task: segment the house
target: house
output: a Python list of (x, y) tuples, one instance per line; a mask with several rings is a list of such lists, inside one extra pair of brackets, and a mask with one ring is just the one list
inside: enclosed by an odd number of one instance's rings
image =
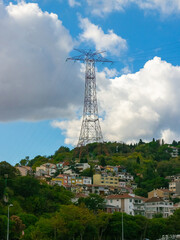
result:
[(67, 168), (65, 169), (69, 168), (69, 164), (70, 166), (69, 162), (60, 162), (56, 164), (56, 165), (58, 169), (62, 169)]
[(176, 180), (169, 182), (169, 189), (170, 193), (172, 193), (178, 196), (180, 196), (180, 180)]
[(109, 187), (108, 186), (96, 185), (93, 184), (92, 187), (92, 193), (94, 193), (100, 195), (107, 195), (109, 192)]
[(106, 170), (107, 171), (113, 172), (117, 174), (119, 170), (120, 166), (112, 166), (108, 165), (104, 167)]
[(33, 173), (32, 168), (28, 166), (20, 166), (15, 168), (18, 170), (19, 170), (21, 176), (23, 176), (32, 175)]
[(87, 177), (83, 176), (82, 179), (83, 177), (83, 184), (86, 185), (91, 185), (92, 183), (92, 178), (91, 177)]
[(59, 174), (57, 177), (52, 179), (51, 182), (53, 184), (58, 184), (58, 185), (66, 187), (68, 184), (68, 186), (77, 185), (87, 185), (92, 183), (92, 178), (90, 177), (79, 177), (79, 175), (75, 174), (74, 175), (64, 174)]
[(175, 147), (171, 147), (173, 146), (169, 147), (172, 149), (171, 156), (171, 157), (175, 158), (178, 157), (179, 153), (179, 149)]
[(116, 206), (109, 205), (105, 205), (105, 209), (107, 213), (121, 212), (121, 208), (120, 208)]
[(154, 218), (152, 217), (156, 214), (162, 214), (162, 216), (166, 218), (167, 217), (171, 215), (173, 211), (174, 205), (173, 207), (173, 203), (167, 200), (163, 200), (162, 198), (157, 197), (153, 197), (145, 201), (145, 209), (146, 217), (149, 218)]
[[(119, 195), (112, 195), (106, 196), (106, 205), (109, 206), (112, 206), (118, 209), (116, 210), (118, 211), (124, 212), (130, 215), (143, 215), (144, 217), (145, 213), (144, 203), (145, 199), (144, 198), (139, 196), (135, 196), (134, 194), (121, 194)], [(108, 211), (109, 207), (107, 209)]]
[(54, 186), (54, 184), (58, 184), (59, 186), (63, 186), (64, 184), (64, 175), (61, 174), (59, 175), (55, 178), (52, 178), (51, 182)]
[(155, 189), (150, 192), (148, 192), (148, 198), (157, 197), (165, 199), (169, 199), (170, 195), (170, 193), (169, 189), (165, 189), (161, 188), (162, 189)]
[(80, 172), (81, 172), (91, 167), (90, 166), (88, 163), (76, 163), (76, 167), (79, 171)]
[(118, 176), (121, 180), (130, 181), (134, 181), (134, 177), (129, 173), (125, 172), (120, 172), (119, 174), (118, 172)]
[(40, 174), (45, 174), (51, 176), (53, 176), (56, 172), (56, 168), (57, 168), (55, 164), (49, 163), (44, 163), (46, 164), (42, 164), (40, 167), (36, 167), (36, 174), (34, 175), (39, 176), (44, 176), (42, 175)]
[(79, 198), (86, 198), (89, 196), (87, 195), (82, 193), (79, 193), (75, 194), (75, 195), (72, 199), (71, 201), (74, 203), (77, 203)]

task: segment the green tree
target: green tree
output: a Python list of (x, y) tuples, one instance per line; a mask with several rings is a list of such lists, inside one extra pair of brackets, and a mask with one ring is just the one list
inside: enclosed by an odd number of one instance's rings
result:
[(104, 197), (103, 199), (100, 195), (94, 194), (90, 194), (89, 197), (85, 198), (79, 198), (78, 200), (78, 204), (80, 204), (84, 203), (86, 207), (90, 210), (94, 210), (92, 211), (96, 212), (100, 209), (104, 209), (105, 203)]

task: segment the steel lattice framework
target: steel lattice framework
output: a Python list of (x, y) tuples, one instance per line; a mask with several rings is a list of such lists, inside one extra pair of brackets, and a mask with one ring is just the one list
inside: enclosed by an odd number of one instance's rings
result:
[(98, 113), (98, 108), (96, 90), (96, 79), (95, 66), (95, 62), (99, 62), (104, 63), (108, 62), (113, 63), (100, 55), (104, 52), (100, 51), (94, 52), (90, 50), (86, 50), (74, 49), (82, 54), (79, 55), (71, 58), (67, 58), (67, 60), (70, 60), (83, 62), (86, 64), (85, 79), (85, 89), (84, 102), (83, 117), (81, 129), (79, 139), (77, 146), (78, 147), (84, 146), (87, 144), (95, 142), (103, 142), (103, 137), (100, 125)]

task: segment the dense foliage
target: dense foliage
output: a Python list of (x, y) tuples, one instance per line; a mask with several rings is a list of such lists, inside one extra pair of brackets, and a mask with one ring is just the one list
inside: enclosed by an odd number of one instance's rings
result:
[[(121, 235), (122, 213), (107, 214), (103, 211), (104, 201), (100, 196), (92, 195), (85, 199), (79, 199), (78, 203), (72, 205), (71, 198), (73, 197), (72, 193), (59, 186), (52, 186), (31, 176), (21, 177), (15, 168), (5, 162), (0, 162), (0, 239), (6, 239), (7, 219), (7, 214), (9, 203), (14, 204), (10, 209), (10, 239), (43, 240), (57, 239), (64, 240), (96, 239), (101, 240), (121, 239)], [(110, 143), (99, 144), (94, 143), (82, 148), (76, 148), (72, 150), (66, 147), (61, 147), (51, 156), (37, 156), (31, 160), (27, 156), (16, 165), (25, 166), (31, 166), (34, 171), (36, 167), (48, 162), (53, 163), (57, 163), (63, 161), (69, 161), (73, 169), (77, 160), (90, 163), (91, 168), (83, 172), (83, 176), (92, 176), (94, 172), (94, 166), (98, 163), (103, 166), (108, 165), (120, 165), (133, 175), (138, 187), (135, 192), (138, 195), (147, 196), (147, 192), (155, 188), (164, 187), (168, 187), (168, 181), (167, 176), (180, 173), (180, 157), (175, 158), (171, 158), (172, 146), (180, 147), (180, 143), (175, 141), (170, 146), (166, 144), (160, 145), (159, 141), (154, 140), (149, 143), (144, 143), (141, 139), (138, 144)], [(180, 210), (179, 208), (171, 217), (164, 219), (158, 216), (150, 220), (140, 216), (132, 216), (124, 214), (124, 235), (126, 240), (148, 238), (152, 240), (158, 239), (165, 234), (180, 234)]]
[(162, 143), (160, 144), (159, 140), (153, 139), (150, 143), (145, 143), (140, 139), (139, 144), (129, 144), (115, 142), (99, 143), (88, 144), (87, 146), (70, 150), (68, 147), (61, 147), (56, 151), (54, 155), (48, 156), (37, 156), (33, 159), (30, 160), (29, 157), (22, 159), (18, 165), (25, 165), (30, 166), (34, 169), (44, 163), (48, 162), (52, 163), (56, 163), (64, 161), (67, 161), (71, 163), (71, 168), (77, 172), (79, 172), (75, 168), (75, 161), (78, 160), (81, 162), (87, 162), (91, 164), (91, 169), (87, 170), (82, 174), (85, 176), (92, 176), (94, 172), (94, 165), (98, 163), (103, 166), (108, 165), (120, 165), (124, 167), (127, 171), (133, 175), (138, 187), (135, 194), (147, 197), (147, 193), (155, 188), (167, 188), (169, 180), (165, 177), (179, 173), (180, 173), (180, 155), (176, 158), (171, 158), (172, 147), (180, 148), (180, 142), (173, 141), (171, 145)]

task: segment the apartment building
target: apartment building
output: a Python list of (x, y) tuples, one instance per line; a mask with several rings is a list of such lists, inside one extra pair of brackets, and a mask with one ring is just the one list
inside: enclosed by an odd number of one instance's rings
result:
[(166, 218), (166, 217), (170, 216), (173, 212), (174, 207), (172, 202), (165, 200), (164, 200), (161, 198), (155, 197), (153, 197), (145, 201), (145, 209), (146, 217), (151, 219), (156, 214), (162, 214), (162, 216)]
[(98, 174), (94, 174), (93, 177), (93, 184), (95, 185), (110, 186), (119, 186), (119, 178), (115, 176), (104, 175)]
[(169, 189), (170, 193), (176, 194), (176, 195), (180, 196), (180, 180), (174, 180), (176, 181), (171, 181), (169, 184)]
[[(144, 204), (145, 198), (139, 197), (141, 196), (136, 196), (133, 194), (122, 194), (120, 195), (110, 195), (106, 197), (106, 201), (107, 207), (108, 212), (119, 211), (124, 212), (131, 215), (145, 215), (145, 211)], [(111, 207), (112, 205), (112, 209)]]
[(157, 197), (165, 199), (169, 199), (170, 195), (170, 193), (169, 189), (165, 189), (161, 188), (163, 189), (155, 189), (148, 193), (148, 198)]

